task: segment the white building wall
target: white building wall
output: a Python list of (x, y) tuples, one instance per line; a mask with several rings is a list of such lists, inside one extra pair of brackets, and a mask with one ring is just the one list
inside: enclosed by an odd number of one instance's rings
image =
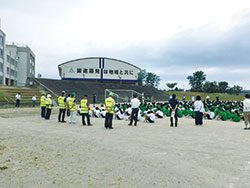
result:
[(95, 79), (122, 80), (137, 80), (138, 78), (138, 73), (140, 69), (132, 65), (125, 62), (113, 59), (105, 58), (88, 58), (84, 59), (74, 60), (70, 62), (67, 62), (58, 66), (59, 68), (59, 73), (63, 80), (65, 78), (80, 79)]
[(28, 71), (27, 73), (28, 67), (27, 69), (28, 65), (27, 62), (28, 54), (25, 52), (19, 52), (18, 54), (19, 58), (18, 60), (18, 64), (17, 83), (18, 86), (25, 86), (27, 78), (27, 77)]

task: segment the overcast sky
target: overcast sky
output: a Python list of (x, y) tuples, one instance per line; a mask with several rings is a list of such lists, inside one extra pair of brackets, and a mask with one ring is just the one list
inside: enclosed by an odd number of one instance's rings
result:
[(40, 73), (47, 78), (59, 78), (57, 65), (66, 61), (83, 57), (100, 56), (115, 58), (126, 61), (150, 72), (154, 72), (161, 77), (161, 88), (166, 88), (165, 82), (178, 82), (178, 87), (188, 89), (189, 87), (186, 77), (198, 70), (203, 70), (207, 76), (207, 81), (227, 81), (231, 86), (235, 84), (240, 85), (245, 89), (250, 89), (250, 0), (244, 0), (70, 0), (0, 0), (1, 29), (7, 34), (7, 41), (13, 41), (17, 43), (26, 43), (36, 55), (36, 74)]

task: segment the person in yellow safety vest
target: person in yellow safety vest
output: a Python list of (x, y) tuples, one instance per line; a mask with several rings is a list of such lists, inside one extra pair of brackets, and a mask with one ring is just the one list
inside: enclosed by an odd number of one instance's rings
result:
[(89, 115), (90, 105), (88, 101), (88, 95), (84, 95), (84, 97), (81, 101), (80, 104), (82, 119), (82, 123), (84, 127), (86, 125), (85, 120), (85, 115), (87, 119), (87, 122), (88, 126), (92, 126), (91, 122), (90, 124), (90, 119)]
[(64, 122), (67, 122), (63, 119), (65, 119), (66, 105), (65, 91), (62, 91), (62, 93), (60, 97), (58, 97), (59, 113), (58, 118), (58, 122), (66, 123)]
[(105, 107), (106, 111), (105, 122), (105, 128), (108, 129), (113, 129), (112, 124), (114, 110), (115, 100), (112, 98), (114, 94), (112, 93), (110, 93), (108, 98), (105, 99)]
[(43, 118), (45, 118), (46, 106), (46, 102), (45, 104), (46, 99), (45, 94), (46, 93), (42, 92), (42, 95), (40, 99), (41, 114), (42, 119)]
[(52, 103), (51, 96), (52, 95), (48, 94), (45, 102), (46, 104), (46, 114), (45, 119), (48, 120), (50, 119), (50, 117), (52, 109)]
[(69, 123), (72, 124), (76, 124), (76, 120), (77, 110), (76, 103), (75, 94), (76, 93), (72, 92), (71, 96), (68, 101), (68, 105), (70, 112)]

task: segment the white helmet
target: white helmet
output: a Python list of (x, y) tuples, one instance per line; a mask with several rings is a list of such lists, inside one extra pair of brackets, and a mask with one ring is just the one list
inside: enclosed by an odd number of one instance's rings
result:
[(51, 95), (49, 94), (48, 93), (47, 98), (51, 98)]

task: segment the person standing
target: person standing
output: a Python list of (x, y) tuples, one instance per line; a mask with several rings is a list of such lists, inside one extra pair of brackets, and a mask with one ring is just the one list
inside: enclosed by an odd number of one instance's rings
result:
[(76, 105), (75, 94), (74, 91), (71, 95), (71, 96), (68, 101), (68, 104), (70, 112), (69, 123), (71, 124), (75, 124), (76, 122), (77, 109)]
[(45, 102), (46, 104), (46, 112), (45, 119), (48, 120), (50, 119), (50, 117), (52, 109), (52, 103), (51, 96), (52, 95), (48, 94)]
[(22, 93), (18, 92), (15, 97), (16, 99), (16, 103), (15, 107), (20, 107), (21, 95), (21, 94)]
[(114, 110), (115, 100), (113, 99), (113, 95), (115, 94), (111, 93), (110, 93), (108, 98), (105, 99), (105, 107), (106, 111), (105, 122), (105, 127), (106, 129), (110, 128), (108, 129), (113, 129), (112, 124)]
[(32, 98), (32, 107), (35, 107), (36, 105), (36, 95), (33, 95)]
[(193, 95), (191, 99), (192, 101), (193, 103), (195, 101), (195, 97)]
[(70, 116), (70, 112), (68, 104), (68, 102), (71, 96), (71, 94), (68, 94), (68, 95), (66, 99), (66, 105), (67, 109), (66, 107), (66, 113), (68, 117)]
[(177, 109), (179, 104), (180, 103), (176, 100), (176, 96), (177, 95), (173, 94), (171, 99), (169, 100), (170, 110), (171, 117), (170, 118), (170, 126), (173, 127), (173, 118), (175, 118), (175, 127), (177, 127), (178, 123)]
[(66, 102), (65, 91), (62, 91), (61, 95), (62, 96), (58, 97), (59, 113), (58, 118), (58, 122), (66, 123), (64, 122), (67, 122), (63, 119), (65, 119), (66, 106)]
[(245, 94), (245, 99), (243, 101), (243, 105), (244, 119), (245, 127), (244, 129), (250, 129), (250, 127), (248, 128), (248, 124), (250, 124), (250, 98), (249, 100), (250, 96), (249, 94)]
[(45, 103), (46, 99), (45, 94), (46, 93), (42, 92), (42, 95), (40, 99), (41, 114), (42, 119), (43, 118), (45, 118), (46, 106), (46, 101)]
[(137, 119), (139, 110), (140, 102), (137, 98), (137, 94), (136, 93), (132, 96), (135, 98), (132, 99), (130, 105), (131, 103), (132, 112), (130, 122), (128, 125), (131, 126), (133, 122), (134, 119), (134, 126), (137, 126)]
[(203, 120), (204, 106), (203, 102), (201, 100), (201, 96), (197, 96), (196, 99), (196, 101), (194, 103), (195, 119), (195, 125), (201, 125), (203, 124)]
[(88, 95), (84, 95), (84, 97), (81, 101), (80, 104), (82, 119), (82, 123), (84, 127), (86, 125), (85, 121), (85, 117), (87, 118), (87, 122), (88, 126), (92, 126), (92, 124), (90, 122), (89, 109), (90, 111), (90, 105), (87, 98), (88, 98)]

